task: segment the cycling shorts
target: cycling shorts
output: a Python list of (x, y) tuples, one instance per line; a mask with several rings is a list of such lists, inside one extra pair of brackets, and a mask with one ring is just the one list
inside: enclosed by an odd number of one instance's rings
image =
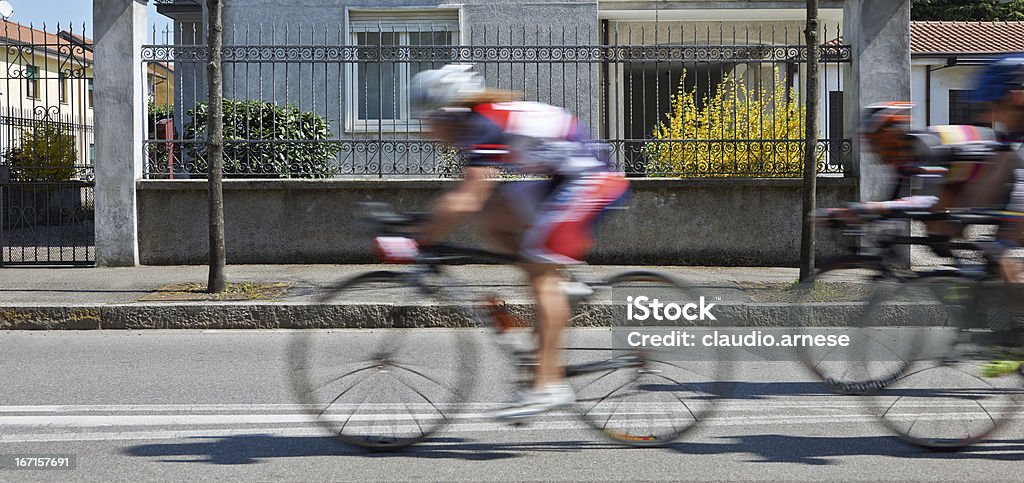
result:
[(511, 204), (528, 226), (520, 244), (520, 255), (533, 262), (564, 265), (580, 263), (594, 243), (593, 227), (600, 215), (617, 202), (626, 198), (628, 191), (628, 180), (620, 173), (599, 172), (571, 178), (507, 183), (501, 187), (500, 192)]

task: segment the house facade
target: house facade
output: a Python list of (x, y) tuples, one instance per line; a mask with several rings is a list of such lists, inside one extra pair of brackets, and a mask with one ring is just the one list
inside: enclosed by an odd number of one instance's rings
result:
[(915, 127), (922, 128), (929, 125), (989, 123), (977, 116), (977, 107), (971, 102), (970, 94), (975, 79), (983, 67), (995, 58), (1009, 54), (1024, 52), (1024, 22), (913, 22), (911, 26), (912, 40), (911, 48), (912, 60), (912, 100), (915, 104), (913, 115)]
[[(364, 143), (392, 140), (396, 155), (381, 163), (394, 165), (397, 175), (436, 172), (439, 154), (418, 143), (422, 127), (409, 113), (407, 83), (416, 72), (455, 60), (474, 63), (492, 86), (522, 93), (528, 99), (560, 105), (576, 113), (598, 138), (611, 141), (625, 171), (644, 171), (645, 150), (660, 122), (664, 122), (680, 89), (691, 94), (702, 109), (732, 81), (744, 91), (740, 104), (754, 100), (774, 107), (803, 102), (805, 1), (565, 1), (549, 2), (470, 0), (458, 3), (435, 0), (405, 0), (385, 2), (362, 0), (311, 0), (288, 6), (284, 16), (279, 3), (254, 0), (225, 0), (224, 5), (225, 46), (280, 47), (280, 52), (245, 52), (225, 59), (225, 94), (228, 98), (292, 104), (329, 121), (334, 139), (355, 142), (338, 155), (342, 174), (377, 174), (361, 153), (373, 148)], [(820, 39), (836, 48), (823, 64), (819, 126), (826, 159), (822, 169), (838, 174), (852, 163), (853, 142), (849, 120), (856, 117), (855, 98), (843, 94), (853, 66), (849, 49), (840, 43), (848, 23), (860, 18), (863, 1), (822, 1)], [(158, 11), (175, 19), (174, 45), (203, 45), (204, 5), (187, 0), (159, 1)], [(185, 108), (175, 112), (178, 127), (189, 124), (188, 107), (205, 99), (205, 64), (175, 59), (174, 68), (181, 80), (175, 96)], [(316, 57), (290, 59), (288, 49), (305, 46), (352, 46), (338, 62)], [(362, 60), (359, 48), (397, 51), (395, 59)], [(799, 128), (791, 127), (782, 145), (771, 149), (793, 153)], [(458, 56), (442, 59), (430, 56), (444, 48), (467, 47)], [(716, 149), (711, 143), (699, 143), (695, 152)], [(746, 125), (741, 137), (755, 135)], [(694, 47), (658, 50), (664, 46)]]
[(78, 32), (67, 30), (48, 32), (5, 20), (0, 25), (0, 45), (5, 46), (0, 58), (3, 68), (0, 83), (0, 151), (17, 146), (24, 131), (33, 129), (42, 122), (55, 123), (64, 132), (75, 137), (76, 164), (85, 165), (91, 162), (93, 139), (92, 129), (93, 107), (93, 62), (90, 41)]
[[(228, 173), (262, 179), (225, 182), (229, 261), (275, 262), (366, 261), (365, 247), (351, 229), (354, 201), (372, 199), (392, 202), (400, 209), (417, 209), (449, 184), (437, 179), (448, 153), (425, 140), (417, 121), (408, 115), (407, 80), (419, 70), (453, 62), (473, 63), (495, 87), (521, 92), (526, 99), (555, 103), (575, 111), (597, 136), (611, 143), (618, 165), (635, 177), (635, 202), (599, 251), (606, 262), (793, 265), (798, 252), (801, 182), (789, 161), (800, 152), (802, 139), (787, 135), (802, 126), (774, 125), (768, 118), (804, 107), (807, 51), (801, 36), (804, 1), (592, 1), (533, 2), (506, 0), (450, 2), (404, 1), (381, 2), (225, 0), (224, 95), (246, 103), (231, 111), (233, 133), (225, 139), (228, 158), (243, 159), (252, 171)], [(200, 173), (204, 134), (184, 129), (201, 114), (209, 55), (204, 37), (202, 1), (158, 0), (160, 11), (177, 19), (171, 42), (147, 38), (145, 3), (137, 0), (96, 0), (97, 106), (96, 255), (98, 265), (133, 265), (139, 263), (196, 263), (205, 256), (204, 183), (148, 170), (146, 154), (154, 144), (173, 144), (188, 174)], [(820, 139), (817, 152), (830, 177), (818, 181), (821, 206), (885, 196), (884, 174), (869, 154), (859, 151), (854, 133), (862, 104), (910, 98), (909, 0), (822, 1), (821, 50), (824, 65), (822, 122), (835, 122), (840, 144)], [(175, 71), (174, 114), (179, 136), (172, 140), (147, 140), (145, 67), (150, 63), (166, 63)], [(681, 96), (692, 104), (684, 112), (700, 112), (722, 128), (658, 137), (654, 125)], [(318, 182), (285, 179), (303, 174), (295, 149), (312, 163), (327, 157), (337, 176)], [(659, 172), (649, 161), (678, 158), (674, 144), (683, 146), (681, 159), (697, 162)], [(840, 244), (821, 238), (818, 243), (826, 256)], [(741, 112), (760, 114), (745, 118), (745, 126), (727, 123)], [(239, 110), (250, 120), (236, 123)], [(642, 179), (667, 175), (678, 179)], [(799, 114), (782, 119), (800, 122)]]

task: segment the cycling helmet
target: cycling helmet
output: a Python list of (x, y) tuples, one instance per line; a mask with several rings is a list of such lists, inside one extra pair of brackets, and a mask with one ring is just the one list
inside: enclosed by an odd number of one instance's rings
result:
[(981, 102), (998, 102), (1004, 99), (1009, 92), (1016, 89), (1024, 89), (1024, 54), (1015, 54), (1003, 58), (988, 66), (976, 81), (974, 92), (971, 100)]
[(483, 78), (478, 73), (469, 71), (473, 66), (469, 64), (449, 64), (440, 69), (424, 71), (415, 75), (411, 80), (410, 95), (411, 106), (413, 115), (417, 117), (425, 117), (445, 107), (450, 107), (485, 90), (485, 84)]
[(909, 102), (887, 102), (870, 105), (866, 108), (861, 123), (860, 129), (862, 134), (869, 135), (876, 134), (885, 128), (901, 128), (905, 130), (910, 130), (911, 112), (914, 104)]

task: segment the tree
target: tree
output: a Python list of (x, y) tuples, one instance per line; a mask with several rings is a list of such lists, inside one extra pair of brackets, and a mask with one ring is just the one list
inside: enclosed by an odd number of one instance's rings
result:
[(810, 219), (816, 205), (816, 191), (817, 165), (815, 155), (818, 138), (818, 109), (820, 89), (819, 76), (819, 41), (818, 37), (819, 19), (819, 0), (807, 0), (807, 18), (805, 35), (808, 52), (807, 57), (806, 130), (803, 191), (801, 216), (800, 281), (806, 280), (814, 273), (815, 261), (815, 225)]
[(1024, 21), (1024, 0), (914, 0), (912, 4), (912, 19), (922, 21)]
[(208, 5), (209, 16), (208, 41), (209, 52), (208, 75), (208, 96), (209, 100), (207, 150), (209, 154), (208, 184), (209, 200), (209, 266), (208, 293), (220, 293), (226, 291), (226, 280), (225, 269), (226, 263), (223, 204), (223, 161), (224, 151), (223, 118), (223, 80), (221, 68), (223, 27), (222, 20), (222, 0), (209, 0)]

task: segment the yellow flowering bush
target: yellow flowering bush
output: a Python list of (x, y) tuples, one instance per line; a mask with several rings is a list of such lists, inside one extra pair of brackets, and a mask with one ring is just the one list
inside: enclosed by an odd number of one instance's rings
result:
[(772, 81), (763, 83), (763, 88), (749, 87), (731, 74), (725, 76), (713, 93), (704, 99), (703, 106), (698, 107), (694, 90), (687, 91), (681, 81), (678, 91), (671, 99), (670, 110), (653, 131), (653, 140), (643, 146), (648, 176), (687, 177), (798, 177), (802, 175), (806, 108), (798, 104), (795, 92), (787, 92), (785, 80), (775, 68)]

